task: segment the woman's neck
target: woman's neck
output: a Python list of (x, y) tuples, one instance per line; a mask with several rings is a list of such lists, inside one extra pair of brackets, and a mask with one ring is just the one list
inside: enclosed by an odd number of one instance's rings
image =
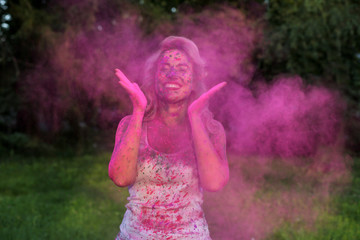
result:
[(187, 118), (187, 111), (188, 103), (187, 101), (183, 101), (175, 103), (169, 103), (161, 101), (159, 101), (158, 115), (159, 119), (164, 124), (169, 127), (173, 126), (182, 125), (186, 122)]

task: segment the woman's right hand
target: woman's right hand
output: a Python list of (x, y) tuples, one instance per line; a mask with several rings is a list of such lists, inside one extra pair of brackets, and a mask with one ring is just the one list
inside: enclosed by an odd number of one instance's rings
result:
[(120, 79), (119, 83), (128, 93), (133, 105), (133, 110), (134, 112), (138, 112), (145, 113), (145, 111), (147, 104), (147, 100), (144, 94), (140, 88), (137, 83), (133, 83), (123, 74), (121, 70), (117, 69), (115, 69), (115, 75)]

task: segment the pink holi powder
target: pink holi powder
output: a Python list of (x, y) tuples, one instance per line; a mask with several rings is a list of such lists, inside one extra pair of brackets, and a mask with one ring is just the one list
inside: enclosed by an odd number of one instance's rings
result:
[(325, 88), (308, 86), (305, 88), (300, 77), (293, 77), (291, 78), (282, 78), (278, 80), (272, 85), (260, 90), (255, 94), (259, 95), (255, 98), (249, 91), (238, 85), (234, 85), (230, 88), (226, 89), (226, 96), (234, 96), (234, 99), (229, 98), (223, 99), (227, 103), (221, 103), (219, 117), (228, 123), (229, 130), (228, 134), (231, 149), (241, 154), (258, 154), (270, 156), (290, 157), (295, 156), (313, 156), (320, 147), (330, 145), (335, 147), (341, 143), (340, 135), (342, 110), (344, 106), (341, 99), (336, 93), (330, 91)]

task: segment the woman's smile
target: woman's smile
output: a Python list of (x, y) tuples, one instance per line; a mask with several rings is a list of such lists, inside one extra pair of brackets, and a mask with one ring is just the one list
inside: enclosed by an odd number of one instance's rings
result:
[(165, 51), (159, 60), (158, 65), (156, 77), (156, 92), (158, 97), (164, 101), (170, 102), (174, 102), (188, 98), (192, 90), (193, 78), (193, 67), (186, 54), (179, 50), (175, 49), (170, 49), (172, 50)]
[(181, 88), (181, 84), (180, 86), (178, 83), (167, 82), (169, 83), (165, 83), (164, 86), (166, 89), (175, 90), (177, 90)]

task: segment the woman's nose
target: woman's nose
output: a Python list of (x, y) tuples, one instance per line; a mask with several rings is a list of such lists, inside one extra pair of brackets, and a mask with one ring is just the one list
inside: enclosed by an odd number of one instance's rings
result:
[(176, 76), (177, 72), (176, 71), (172, 66), (167, 73), (166, 77), (167, 76), (168, 77), (172, 77)]

